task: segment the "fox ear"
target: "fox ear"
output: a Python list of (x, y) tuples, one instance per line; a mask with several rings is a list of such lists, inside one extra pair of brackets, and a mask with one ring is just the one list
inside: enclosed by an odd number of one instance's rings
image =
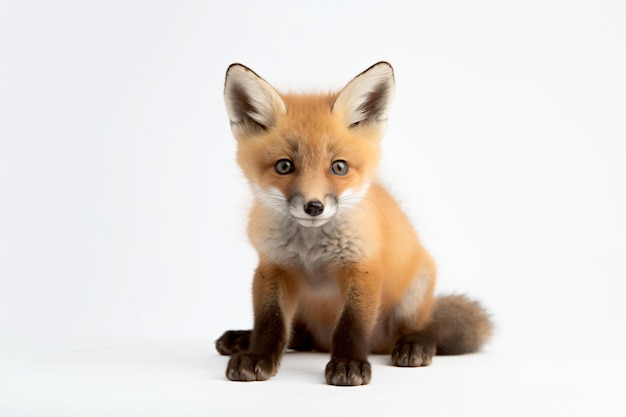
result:
[(240, 64), (233, 64), (228, 67), (225, 80), (224, 97), (228, 115), (233, 131), (240, 131), (250, 134), (258, 133), (271, 127), (275, 124), (277, 115), (286, 113), (286, 107), (280, 96), (274, 88), (250, 69)]
[(388, 62), (378, 62), (357, 76), (340, 91), (332, 106), (332, 112), (344, 118), (348, 127), (352, 128), (361, 125), (372, 124), (381, 126), (385, 124), (388, 116), (388, 111), (393, 96), (395, 83), (393, 69)]

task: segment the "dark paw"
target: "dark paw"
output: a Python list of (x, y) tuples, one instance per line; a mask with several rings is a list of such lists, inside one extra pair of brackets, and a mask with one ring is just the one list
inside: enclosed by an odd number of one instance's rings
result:
[(216, 350), (223, 355), (231, 355), (235, 353), (246, 351), (249, 346), (251, 330), (239, 331), (230, 330), (232, 331), (227, 331), (215, 342)]
[(227, 365), (226, 374), (227, 378), (232, 381), (263, 381), (268, 379), (274, 375), (278, 369), (278, 361), (272, 359), (271, 355), (256, 355), (240, 352), (232, 355)]
[(371, 366), (369, 362), (365, 360), (346, 360), (333, 358), (326, 366), (326, 380), (329, 385), (346, 386), (368, 385), (371, 380)]
[(408, 335), (398, 340), (392, 352), (392, 364), (396, 366), (405, 367), (414, 367), (427, 366), (432, 363), (432, 358), (435, 354), (436, 350), (436, 346), (434, 342), (428, 340), (415, 335)]

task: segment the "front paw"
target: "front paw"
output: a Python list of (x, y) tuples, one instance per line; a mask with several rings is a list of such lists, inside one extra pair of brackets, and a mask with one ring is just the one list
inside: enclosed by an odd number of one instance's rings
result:
[(216, 350), (223, 355), (230, 355), (247, 350), (249, 346), (251, 331), (249, 330), (238, 330), (240, 331), (231, 330), (226, 332), (215, 342)]
[(347, 360), (334, 358), (326, 365), (326, 380), (329, 385), (346, 386), (368, 385), (371, 380), (371, 364), (366, 360)]
[(278, 361), (273, 359), (270, 355), (262, 355), (240, 352), (232, 355), (228, 363), (226, 373), (227, 378), (232, 381), (263, 381), (268, 379), (274, 375), (278, 369)]
[(435, 355), (436, 347), (435, 343), (417, 334), (408, 335), (398, 340), (392, 352), (392, 364), (401, 367), (414, 367), (427, 366), (432, 363), (432, 357)]

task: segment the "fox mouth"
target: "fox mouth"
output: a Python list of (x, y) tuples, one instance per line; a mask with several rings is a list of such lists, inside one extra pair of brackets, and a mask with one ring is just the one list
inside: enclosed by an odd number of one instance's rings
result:
[(302, 205), (290, 205), (289, 210), (289, 214), (292, 220), (293, 220), (303, 227), (313, 228), (322, 226), (329, 222), (337, 213), (337, 206), (333, 204), (328, 204), (322, 213), (315, 215), (308, 215), (302, 207)]
[(292, 214), (292, 219), (302, 226), (307, 227), (318, 227), (322, 226), (327, 223), (331, 220), (332, 216), (324, 217), (324, 218), (309, 216), (305, 217), (301, 216), (296, 216)]

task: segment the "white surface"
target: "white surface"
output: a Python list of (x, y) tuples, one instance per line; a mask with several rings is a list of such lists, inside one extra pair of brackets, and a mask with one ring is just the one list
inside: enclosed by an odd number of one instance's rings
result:
[[(0, 415), (226, 415), (230, 407), (240, 407), (232, 414), (247, 414), (280, 404), (283, 414), (361, 407), (368, 415), (420, 406), (419, 415), (624, 415), (626, 284), (626, 52), (626, 6), (620, 1), (431, 2), (259, 2), (28, 2), (0, 2), (0, 411)], [(415, 222), (423, 241), (439, 262), (441, 291), (464, 291), (482, 300), (494, 314), (499, 331), (485, 353), (459, 358), (437, 358), (429, 370), (399, 370), (386, 366), (386, 358), (374, 358), (373, 385), (359, 389), (333, 389), (320, 383), (327, 355), (289, 355), (276, 379), (264, 384), (231, 384), (223, 380), (225, 359), (214, 354), (211, 341), (228, 329), (251, 326), (250, 281), (256, 259), (243, 234), (248, 190), (237, 168), (222, 95), (224, 71), (235, 60), (248, 65), (279, 89), (337, 88), (381, 58), (394, 64), (397, 86), (380, 172)]]
[(174, 416), (201, 415), (205, 416), (276, 415), (312, 416), (349, 414), (363, 416), (380, 416), (389, 414), (439, 416), (461, 415), (466, 416), (527, 416), (531, 415), (568, 416), (622, 416), (626, 403), (623, 393), (625, 366), (620, 354), (611, 353), (599, 358), (581, 358), (579, 354), (550, 352), (536, 356), (514, 355), (502, 352), (492, 352), (456, 357), (436, 357), (432, 366), (423, 369), (391, 367), (387, 356), (372, 356), (374, 382), (364, 387), (333, 387), (325, 385), (323, 372), (328, 355), (304, 353), (287, 353), (279, 374), (268, 382), (238, 383), (225, 381), (223, 373), (227, 358), (207, 353), (207, 343), (200, 341), (169, 341), (159, 340), (136, 342), (110, 341), (71, 345), (58, 350), (42, 349), (9, 352), (9, 362), (2, 364), (9, 383), (3, 389), (2, 415), (83, 416)]

